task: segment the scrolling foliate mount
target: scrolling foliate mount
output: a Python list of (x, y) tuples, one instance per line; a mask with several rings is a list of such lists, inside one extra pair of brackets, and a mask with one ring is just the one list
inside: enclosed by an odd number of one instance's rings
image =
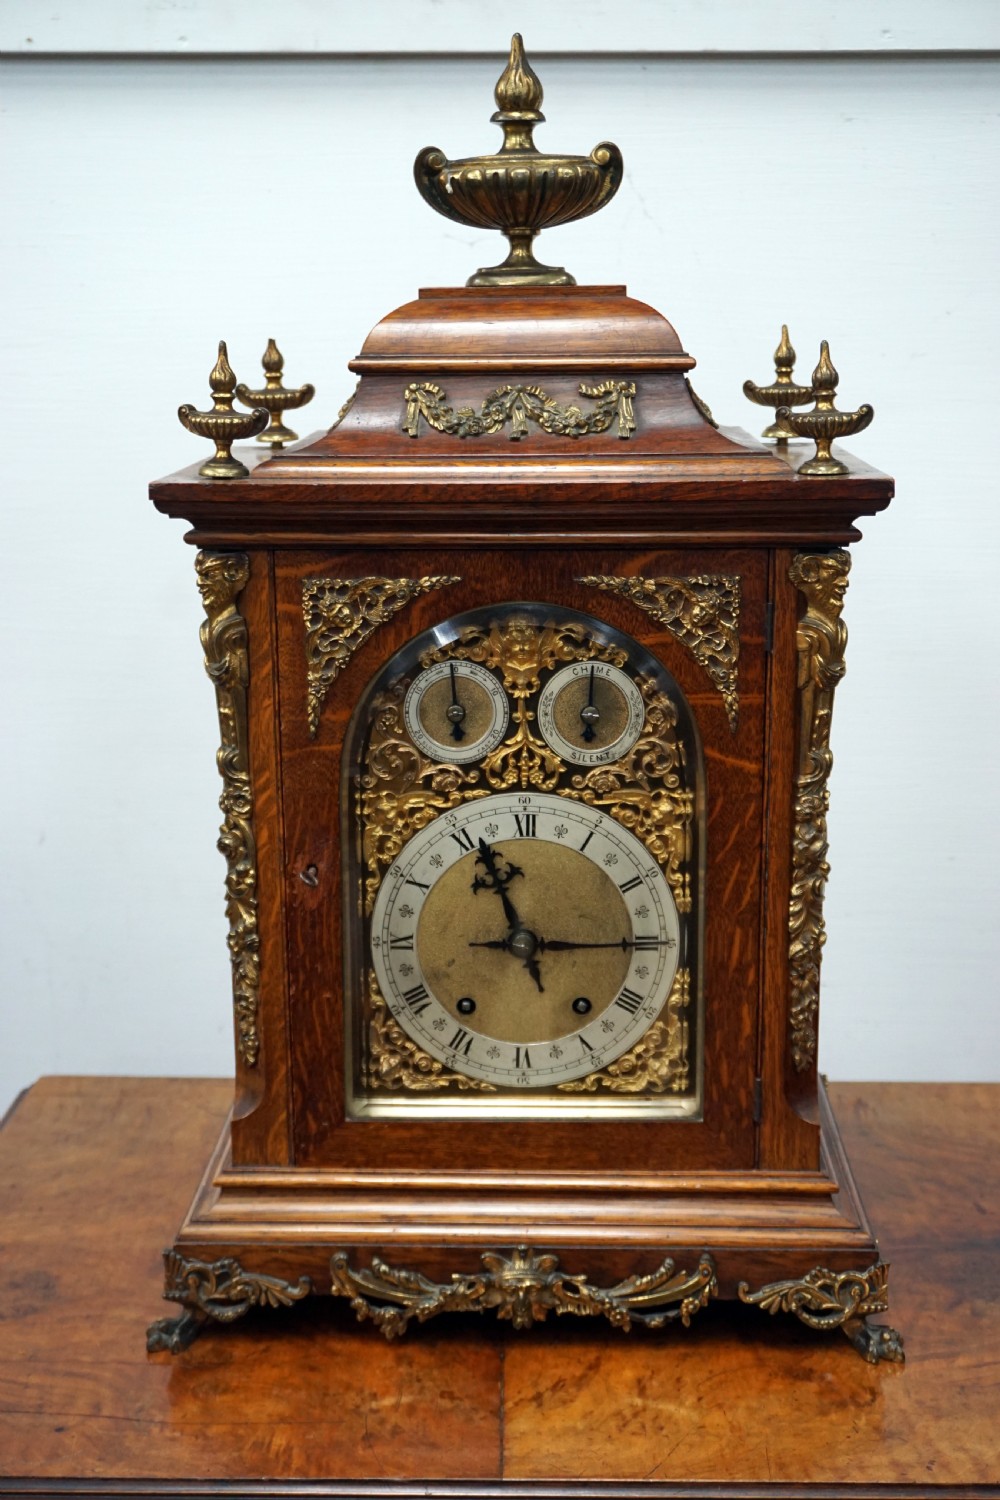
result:
[(354, 654), (379, 627), (418, 596), (460, 582), (458, 575), (387, 578), (371, 576), (353, 579), (310, 577), (302, 581), (302, 604), (306, 635), (307, 688), (307, 712), (310, 737), (316, 737), (323, 703), (332, 684)]
[(629, 440), (636, 428), (633, 403), (636, 392), (636, 382), (608, 379), (596, 385), (579, 385), (580, 394), (597, 402), (594, 412), (585, 413), (575, 405), (562, 405), (538, 386), (504, 385), (485, 397), (478, 413), (471, 407), (453, 408), (447, 405), (444, 389), (431, 382), (411, 383), (404, 391), (405, 413), (402, 428), (412, 438), (419, 437), (421, 417), (432, 429), (460, 439), (495, 434), (511, 423), (510, 440), (517, 441), (529, 436), (529, 422), (552, 436), (575, 438), (602, 434), (616, 424), (618, 439)]
[(230, 1257), (211, 1262), (185, 1258), (174, 1249), (164, 1252), (165, 1274), (164, 1299), (181, 1303), (184, 1310), (178, 1317), (156, 1320), (147, 1330), (147, 1351), (153, 1352), (165, 1351), (176, 1354), (189, 1346), (209, 1321), (231, 1323), (242, 1317), (253, 1307), (282, 1307), (301, 1300), (313, 1290), (311, 1279), (304, 1275), (295, 1284), (271, 1275), (246, 1271), (238, 1260)]
[(752, 1293), (746, 1281), (737, 1286), (740, 1300), (774, 1315), (780, 1312), (794, 1315), (807, 1326), (818, 1331), (841, 1330), (869, 1363), (904, 1361), (903, 1339), (896, 1330), (886, 1325), (869, 1325), (866, 1320), (869, 1315), (885, 1312), (888, 1307), (888, 1264), (879, 1262), (863, 1271), (839, 1271), (817, 1268), (800, 1277), (771, 1283)]
[(719, 1292), (713, 1258), (705, 1252), (692, 1272), (681, 1270), (668, 1258), (648, 1276), (632, 1276), (608, 1288), (593, 1287), (585, 1275), (573, 1275), (560, 1270), (558, 1256), (520, 1245), (509, 1256), (491, 1251), (482, 1254), (483, 1271), (469, 1275), (454, 1273), (448, 1282), (438, 1284), (417, 1271), (394, 1267), (374, 1256), (370, 1269), (352, 1269), (344, 1252), (335, 1253), (331, 1261), (331, 1294), (349, 1298), (359, 1321), (372, 1320), (388, 1340), (401, 1335), (413, 1320), (423, 1323), (440, 1314), (495, 1311), (500, 1319), (523, 1331), (549, 1315), (601, 1316), (625, 1332), (637, 1322), (656, 1330), (676, 1321), (689, 1327), (692, 1317)]
[(740, 649), (739, 621), (741, 604), (741, 579), (733, 575), (702, 575), (689, 578), (597, 575), (580, 578), (577, 582), (622, 596), (662, 624), (690, 651), (722, 695), (731, 730), (735, 733), (738, 726), (738, 665)]
[(844, 675), (847, 631), (841, 617), (850, 567), (849, 553), (840, 549), (826, 553), (795, 555), (788, 576), (805, 599), (805, 607), (797, 630), (799, 712), (799, 744), (795, 791), (789, 930), (790, 1042), (793, 1065), (801, 1073), (816, 1063), (821, 952), (826, 940), (822, 905), (829, 871), (827, 833), (828, 783), (833, 761), (829, 740), (835, 687)]
[(259, 1051), (258, 1014), (259, 956), (256, 859), (247, 713), (248, 661), (247, 627), (235, 603), (250, 577), (247, 554), (200, 552), (196, 559), (197, 580), (207, 616), (200, 629), (206, 670), (215, 687), (221, 740), (216, 762), (224, 785), (219, 804), (224, 817), (217, 846), (226, 859), (226, 910), (229, 923), (228, 944), (231, 960), (237, 1046), (240, 1059), (250, 1068), (256, 1064)]

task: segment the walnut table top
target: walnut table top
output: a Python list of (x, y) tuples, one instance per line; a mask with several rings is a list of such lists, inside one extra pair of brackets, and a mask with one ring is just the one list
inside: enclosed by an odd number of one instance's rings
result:
[(192, 1194), (229, 1102), (230, 1086), (216, 1081), (47, 1077), (21, 1097), (0, 1137), (0, 1493), (87, 1494), (519, 1495), (786, 1496), (1000, 1495), (1000, 1085), (833, 1085), (831, 1095), (856, 1175), (892, 1267), (890, 1320), (906, 1338), (906, 1366), (867, 1366), (843, 1338), (817, 1336), (790, 1319), (731, 1304), (711, 1304), (688, 1330), (623, 1335), (601, 1323), (552, 1323), (522, 1334), (490, 1319), (443, 1319), (389, 1345), (370, 1327), (356, 1327), (348, 1306), (320, 1298), (210, 1331), (179, 1357), (145, 1354), (145, 1328), (160, 1306), (161, 1254)]

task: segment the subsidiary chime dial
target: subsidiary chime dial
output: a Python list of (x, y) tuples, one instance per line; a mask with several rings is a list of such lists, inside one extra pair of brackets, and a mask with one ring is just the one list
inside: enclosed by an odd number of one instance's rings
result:
[(590, 660), (565, 667), (551, 677), (540, 695), (538, 713), (539, 729), (550, 747), (574, 765), (597, 765), (618, 759), (632, 747), (642, 730), (645, 710), (642, 697), (634, 681), (623, 671), (611, 664)]
[(404, 701), (404, 720), (413, 742), (432, 759), (464, 764), (481, 758), (501, 741), (508, 722), (508, 707), (505, 693), (494, 675), (475, 663), (463, 661), (441, 662), (420, 673), (411, 686)]

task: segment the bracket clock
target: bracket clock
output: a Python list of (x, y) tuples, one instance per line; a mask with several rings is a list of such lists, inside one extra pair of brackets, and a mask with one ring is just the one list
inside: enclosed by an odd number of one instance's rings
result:
[[(843, 603), (856, 520), (888, 505), (893, 482), (859, 462), (830, 454), (830, 441), (867, 424), (872, 411), (837, 412), (827, 349), (809, 386), (794, 385), (786, 336), (774, 384), (746, 390), (777, 413), (771, 444), (719, 427), (688, 381), (694, 363), (664, 317), (616, 285), (583, 287), (532, 255), (536, 230), (595, 211), (617, 191), (623, 161), (607, 142), (585, 157), (544, 156), (533, 143), (542, 94), (517, 37), (495, 95), (504, 144), (496, 155), (456, 161), (426, 149), (414, 166), (420, 194), (443, 215), (505, 232), (511, 253), (458, 289), (428, 290), (378, 323), (351, 366), (359, 384), (328, 432), (296, 444), (282, 416), (313, 393), (283, 387), (281, 353), (270, 343), (260, 391), (237, 385), (222, 345), (209, 412), (181, 407), (181, 421), (216, 444), (215, 458), (151, 486), (157, 508), (190, 524), (205, 615), (201, 644), (216, 693), (237, 1069), (233, 1111), (166, 1260), (166, 1295), (181, 1311), (149, 1329), (149, 1348), (181, 1350), (204, 1325), (318, 1294), (344, 1297), (388, 1337), (447, 1311), (491, 1311), (523, 1328), (553, 1314), (598, 1315), (620, 1329), (687, 1324), (714, 1297), (792, 1314), (819, 1331), (841, 1328), (868, 1360), (902, 1358), (899, 1335), (866, 1319), (886, 1307), (886, 1274), (816, 1068), (831, 701), (844, 667)], [(262, 440), (251, 468), (231, 454), (234, 437)], [(817, 456), (801, 464), (796, 435), (815, 440)]]

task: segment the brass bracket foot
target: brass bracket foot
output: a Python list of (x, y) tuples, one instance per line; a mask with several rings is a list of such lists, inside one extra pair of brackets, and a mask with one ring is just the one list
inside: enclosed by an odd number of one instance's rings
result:
[(891, 1326), (879, 1324), (870, 1324), (863, 1318), (846, 1320), (842, 1327), (844, 1333), (858, 1352), (872, 1365), (882, 1361), (900, 1363), (905, 1361), (902, 1335)]
[(199, 1309), (188, 1309), (175, 1318), (164, 1318), (156, 1320), (147, 1328), (146, 1341), (147, 1352), (166, 1352), (177, 1354), (189, 1347), (198, 1336), (209, 1319), (208, 1315)]
[(738, 1286), (740, 1301), (759, 1307), (773, 1315), (779, 1312), (792, 1313), (809, 1327), (819, 1331), (841, 1329), (853, 1345), (869, 1363), (904, 1361), (903, 1338), (897, 1331), (885, 1325), (870, 1325), (865, 1321), (869, 1315), (886, 1311), (888, 1306), (887, 1289), (889, 1264), (878, 1262), (864, 1271), (834, 1271), (819, 1267), (798, 1278), (771, 1283), (753, 1292), (745, 1281)]
[(305, 1297), (313, 1289), (310, 1277), (303, 1276), (294, 1284), (275, 1276), (246, 1271), (235, 1258), (225, 1258), (211, 1263), (187, 1259), (172, 1249), (164, 1252), (165, 1272), (164, 1299), (181, 1303), (185, 1310), (178, 1317), (156, 1320), (147, 1330), (147, 1351), (178, 1353), (188, 1347), (210, 1321), (230, 1323), (245, 1315), (252, 1306), (286, 1306)]
[(372, 1320), (388, 1340), (401, 1335), (412, 1319), (422, 1322), (446, 1312), (483, 1312), (491, 1310), (519, 1330), (545, 1320), (548, 1313), (604, 1317), (613, 1325), (627, 1332), (635, 1322), (657, 1329), (677, 1320), (685, 1326), (718, 1290), (714, 1262), (705, 1252), (692, 1272), (679, 1270), (670, 1258), (646, 1276), (631, 1276), (607, 1289), (591, 1285), (586, 1276), (561, 1271), (556, 1254), (538, 1253), (522, 1244), (508, 1255), (488, 1251), (481, 1256), (482, 1270), (470, 1274), (454, 1273), (449, 1281), (440, 1284), (411, 1269), (392, 1267), (375, 1256), (369, 1269), (352, 1269), (344, 1252), (335, 1253), (331, 1261), (332, 1294), (348, 1297), (359, 1321)]

